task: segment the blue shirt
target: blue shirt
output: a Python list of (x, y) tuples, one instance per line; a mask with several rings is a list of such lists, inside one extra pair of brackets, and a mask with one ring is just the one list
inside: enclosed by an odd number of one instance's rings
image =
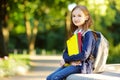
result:
[(80, 53), (76, 55), (68, 56), (68, 54), (67, 47), (65, 50), (63, 54), (63, 58), (66, 63), (70, 63), (69, 62), (78, 60), (82, 61), (82, 67), (84, 67), (80, 70), (82, 70), (82, 73), (91, 73), (93, 69), (92, 70), (93, 62), (90, 61), (89, 58), (90, 55), (92, 50), (92, 46), (94, 45), (95, 41), (93, 33), (90, 31), (89, 31), (83, 36), (82, 45), (82, 49), (81, 53)]

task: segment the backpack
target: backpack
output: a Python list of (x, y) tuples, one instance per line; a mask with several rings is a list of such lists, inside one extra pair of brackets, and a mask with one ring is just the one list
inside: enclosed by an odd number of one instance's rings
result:
[(103, 35), (101, 32), (93, 31), (91, 32), (93, 33), (95, 40), (95, 44), (92, 48), (92, 51), (89, 57), (89, 60), (90, 58), (93, 62), (93, 72), (95, 73), (99, 73), (104, 71), (107, 59), (109, 50), (109, 45), (108, 41)]

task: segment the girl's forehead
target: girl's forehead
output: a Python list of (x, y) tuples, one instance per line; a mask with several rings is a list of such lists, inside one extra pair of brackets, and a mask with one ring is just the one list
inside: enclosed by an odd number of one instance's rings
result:
[(75, 13), (83, 14), (83, 11), (79, 8), (77, 8), (73, 10), (72, 14), (77, 14)]
[(79, 8), (77, 8), (73, 10), (73, 12), (76, 11), (81, 11), (81, 9)]

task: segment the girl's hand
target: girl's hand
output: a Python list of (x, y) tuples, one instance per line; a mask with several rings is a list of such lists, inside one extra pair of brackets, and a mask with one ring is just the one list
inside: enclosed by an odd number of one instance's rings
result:
[(81, 64), (81, 61), (74, 61), (70, 63), (71, 65), (76, 66)]
[(65, 61), (63, 60), (62, 61), (61, 59), (60, 64), (62, 67), (65, 63)]
[(77, 63), (73, 62), (71, 62), (71, 65), (75, 66), (79, 65)]

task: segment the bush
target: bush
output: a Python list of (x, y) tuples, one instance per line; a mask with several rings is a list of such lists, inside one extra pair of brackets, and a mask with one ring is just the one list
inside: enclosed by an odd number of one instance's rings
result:
[(10, 55), (8, 59), (4, 60), (0, 60), (0, 77), (12, 76), (17, 75), (24, 75), (29, 69), (29, 56), (27, 55)]
[(120, 53), (120, 44), (119, 44), (116, 46), (111, 45), (109, 53), (110, 53), (108, 59), (107, 63), (120, 63), (120, 55), (119, 57)]

